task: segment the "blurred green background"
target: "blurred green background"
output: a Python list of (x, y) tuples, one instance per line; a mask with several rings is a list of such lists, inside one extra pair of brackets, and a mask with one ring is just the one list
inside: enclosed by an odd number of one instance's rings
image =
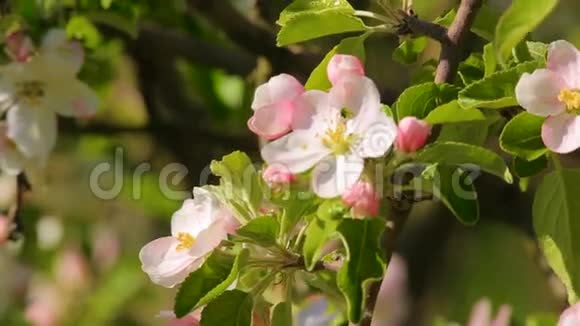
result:
[[(167, 322), (155, 316), (162, 310), (171, 310), (174, 291), (153, 285), (139, 267), (138, 252), (146, 242), (168, 233), (170, 217), (193, 186), (206, 178), (208, 162), (238, 148), (258, 159), (258, 140), (245, 129), (254, 88), (273, 74), (288, 72), (305, 81), (310, 71), (341, 37), (330, 37), (287, 49), (275, 48), (275, 19), (290, 0), (60, 0), (13, 0), (9, 10), (26, 18), (30, 34), (38, 38), (48, 27), (58, 25), (86, 43), (87, 55), (81, 77), (97, 90), (103, 100), (97, 117), (90, 121), (61, 120), (58, 146), (45, 171), (27, 195), (23, 214), (26, 240), (0, 246), (0, 325), (26, 325), (33, 318), (37, 325), (155, 325)], [(566, 305), (562, 287), (546, 266), (532, 237), (530, 209), (534, 180), (528, 193), (484, 177), (477, 181), (483, 213), (481, 223), (471, 228), (461, 226), (436, 203), (423, 203), (416, 208), (398, 247), (408, 264), (411, 311), (407, 325), (429, 325), (437, 316), (464, 324), (474, 303), (482, 297), (490, 298), (495, 307), (505, 303), (512, 305), (515, 323), (522, 324), (528, 314), (543, 312), (557, 313)], [(418, 66), (404, 66), (393, 61), (390, 55), (399, 42), (396, 36), (384, 34), (367, 39), (367, 73), (377, 82), (385, 103), (391, 104), (416, 76)], [(530, 37), (546, 42), (563, 38), (580, 46), (579, 1), (562, 0), (553, 15)], [(413, 7), (421, 18), (434, 19), (457, 2), (442, 0), (414, 0)], [(106, 172), (99, 178), (98, 189), (120, 190), (109, 199), (100, 198), (91, 187), (90, 174), (107, 163), (120, 166), (120, 173)], [(7, 208), (14, 201), (14, 179), (0, 176), (0, 206)], [(382, 10), (373, 0), (351, 0), (356, 9)], [(187, 191), (167, 199), (159, 185), (161, 180), (169, 180), (170, 191)], [(166, 166), (176, 162), (190, 171), (184, 179)], [(439, 49), (431, 43), (421, 62), (436, 58)], [(509, 0), (488, 0), (488, 4), (499, 9), (509, 6)], [(578, 155), (566, 157), (568, 164), (578, 164)], [(475, 41), (472, 45), (476, 51), (482, 44)], [(494, 147), (496, 139), (487, 140)], [(392, 1), (393, 8), (401, 5)]]

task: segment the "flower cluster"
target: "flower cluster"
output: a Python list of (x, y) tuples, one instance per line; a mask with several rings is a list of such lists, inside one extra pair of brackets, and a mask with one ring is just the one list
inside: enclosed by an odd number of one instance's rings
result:
[(14, 174), (20, 173), (27, 162), (44, 162), (56, 143), (57, 135), (57, 114), (67, 117), (87, 118), (95, 114), (98, 104), (98, 99), (94, 91), (76, 77), (84, 61), (84, 52), (80, 43), (68, 39), (64, 30), (52, 29), (46, 33), (39, 47), (35, 47), (31, 39), (22, 32), (16, 32), (7, 37), (5, 50), (13, 62), (0, 67), (0, 112), (6, 118), (0, 122), (0, 167), (5, 173)]

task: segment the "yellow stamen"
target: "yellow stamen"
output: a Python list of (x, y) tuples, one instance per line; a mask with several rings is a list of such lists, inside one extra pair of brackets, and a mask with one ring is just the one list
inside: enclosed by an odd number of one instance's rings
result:
[(195, 239), (191, 234), (184, 232), (179, 232), (177, 238), (179, 242), (179, 243), (176, 248), (176, 251), (192, 248), (195, 242)]
[(21, 82), (17, 84), (18, 89), (18, 95), (19, 99), (26, 101), (30, 105), (35, 106), (39, 106), (41, 99), (45, 96), (44, 88), (44, 84), (40, 81), (24, 81), (26, 82)]
[(346, 125), (344, 121), (340, 121), (337, 125), (335, 129), (328, 129), (325, 133), (324, 137), (322, 141), (325, 146), (329, 148), (337, 155), (341, 155), (347, 153), (350, 149), (353, 140), (353, 136), (346, 136)]
[(567, 111), (570, 113), (575, 113), (580, 114), (580, 90), (574, 90), (564, 89), (559, 93), (558, 98), (558, 100), (566, 105)]

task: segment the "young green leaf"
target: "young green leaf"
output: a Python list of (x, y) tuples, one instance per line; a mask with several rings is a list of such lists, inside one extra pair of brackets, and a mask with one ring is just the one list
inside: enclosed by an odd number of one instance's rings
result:
[(327, 66), (331, 59), (336, 54), (347, 54), (357, 56), (364, 65), (365, 59), (365, 51), (364, 42), (369, 34), (363, 34), (363, 35), (355, 37), (344, 38), (341, 42), (325, 55), (324, 59), (321, 62), (311, 73), (305, 85), (305, 89), (309, 90), (313, 89), (324, 90), (328, 90), (331, 86), (327, 73)]
[(96, 48), (101, 44), (102, 38), (101, 34), (97, 28), (87, 17), (83, 16), (73, 16), (68, 22), (65, 29), (68, 36), (72, 38), (82, 40), (86, 47), (92, 49)]
[(290, 20), (298, 16), (306, 14), (321, 14), (327, 12), (340, 13), (349, 15), (354, 14), (354, 10), (347, 0), (295, 0), (282, 11), (277, 22), (280, 25), (284, 25)]
[(430, 112), (424, 120), (430, 124), (454, 123), (467, 121), (484, 120), (486, 119), (485, 115), (478, 109), (464, 109), (460, 107), (456, 99), (450, 102), (439, 106)]
[(394, 61), (407, 65), (416, 63), (420, 55), (426, 47), (428, 39), (425, 36), (416, 38), (404, 41), (394, 50), (392, 56)]
[(515, 95), (515, 87), (522, 74), (526, 72), (531, 72), (538, 68), (541, 63), (534, 61), (522, 63), (514, 67), (506, 70), (497, 72), (486, 77), (481, 80), (471, 84), (459, 92), (458, 97), (459, 104), (464, 108), (483, 108), (498, 109), (518, 105)]
[(499, 155), (492, 151), (482, 147), (462, 143), (450, 142), (436, 142), (421, 150), (416, 155), (417, 162), (430, 163), (436, 163), (453, 166), (472, 165), (488, 173), (498, 176), (508, 183), (513, 183), (513, 178), (503, 159)]
[(558, 316), (552, 313), (538, 313), (526, 317), (525, 326), (550, 326), (557, 325), (558, 323)]
[(487, 139), (489, 134), (493, 131), (495, 125), (500, 124), (503, 118), (501, 116), (497, 111), (493, 110), (493, 111), (488, 110), (483, 112), (486, 118), (485, 120), (466, 121), (461, 123), (445, 124), (442, 127), (438, 137), (436, 141), (443, 142), (459, 142), (473, 145), (482, 146)]
[(545, 154), (547, 150), (541, 138), (541, 127), (544, 121), (543, 117), (536, 116), (526, 112), (521, 112), (506, 124), (500, 136), (500, 147), (505, 151), (513, 155), (517, 156), (526, 160), (531, 161)]
[(513, 165), (513, 169), (516, 175), (521, 178), (525, 178), (533, 176), (540, 173), (547, 168), (548, 162), (545, 154), (531, 161), (527, 161), (519, 157), (514, 157)]
[(302, 251), (304, 258), (304, 262), (307, 270), (312, 271), (315, 265), (321, 258), (324, 245), (335, 235), (337, 227), (341, 220), (337, 219), (333, 219), (313, 218), (306, 229), (304, 242), (302, 247)]
[(535, 195), (533, 206), (533, 220), (534, 228), (544, 254), (550, 266), (566, 287), (570, 304), (577, 303), (580, 299), (580, 257), (578, 253), (580, 249), (580, 208), (580, 200), (577, 199), (580, 192), (580, 170), (572, 170), (564, 169), (555, 171), (545, 176)]
[(291, 44), (298, 43), (328, 35), (339, 34), (348, 32), (365, 31), (367, 28), (361, 19), (357, 17), (339, 12), (326, 11), (319, 13), (306, 13), (295, 16), (284, 22), (277, 36), (277, 46), (285, 46)]
[(494, 47), (492, 43), (489, 43), (484, 46), (483, 50), (484, 70), (484, 77), (487, 77), (495, 73), (497, 65), (497, 60)]
[(293, 326), (292, 311), (292, 302), (279, 302), (275, 307), (272, 314), (272, 321), (271, 325), (280, 326)]
[(253, 219), (249, 222), (237, 230), (235, 235), (233, 237), (235, 239), (240, 237), (264, 247), (269, 247), (275, 245), (280, 226), (278, 222), (275, 218), (268, 216), (264, 217), (260, 217)]
[(499, 61), (503, 63), (507, 63), (512, 51), (520, 41), (524, 39), (526, 35), (537, 27), (554, 8), (559, 0), (513, 0), (511, 5), (500, 18), (495, 29), (495, 38), (494, 43)]
[(407, 116), (414, 116), (420, 119), (424, 118), (435, 108), (456, 98), (457, 94), (457, 89), (451, 85), (445, 84), (439, 85), (432, 82), (422, 84), (409, 87), (400, 95), (395, 105), (397, 113), (397, 117), (399, 120)]
[(459, 64), (458, 74), (462, 81), (464, 85), (468, 85), (483, 78), (485, 73), (485, 66), (481, 54), (471, 54), (467, 59)]
[(337, 229), (341, 237), (347, 252), (347, 257), (337, 274), (337, 283), (341, 291), (344, 295), (347, 301), (349, 320), (354, 323), (361, 321), (364, 304), (369, 283), (380, 279), (383, 275), (385, 267), (385, 263), (382, 257), (382, 251), (379, 243), (379, 239), (382, 234), (385, 227), (383, 219), (344, 219)]
[(208, 304), (202, 311), (201, 326), (251, 326), (252, 322), (252, 317), (253, 299), (251, 295), (239, 290), (232, 290), (225, 292), (220, 296)]
[(175, 299), (174, 310), (177, 317), (182, 317), (197, 308), (210, 302), (223, 293), (236, 279), (240, 270), (244, 265), (246, 261), (248, 252), (243, 249), (234, 260), (230, 259), (215, 251), (207, 258), (203, 265), (189, 275), (181, 285)]
[(476, 191), (469, 173), (460, 168), (441, 165), (437, 165), (433, 172), (428, 174), (423, 174), (422, 178), (428, 181), (432, 186), (432, 191), (433, 195), (441, 200), (444, 204), (457, 218), (462, 223), (468, 225), (474, 225), (479, 219), (479, 205)]

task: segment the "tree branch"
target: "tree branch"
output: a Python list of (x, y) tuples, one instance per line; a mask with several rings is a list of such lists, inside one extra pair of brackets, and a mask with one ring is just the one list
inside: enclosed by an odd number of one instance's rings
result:
[(11, 208), (9, 214), (9, 218), (12, 222), (14, 226), (9, 236), (10, 240), (16, 240), (22, 234), (24, 230), (24, 226), (21, 214), (22, 209), (24, 201), (24, 193), (31, 190), (31, 186), (25, 174), (22, 172), (17, 175), (16, 186), (16, 200), (14, 204)]

